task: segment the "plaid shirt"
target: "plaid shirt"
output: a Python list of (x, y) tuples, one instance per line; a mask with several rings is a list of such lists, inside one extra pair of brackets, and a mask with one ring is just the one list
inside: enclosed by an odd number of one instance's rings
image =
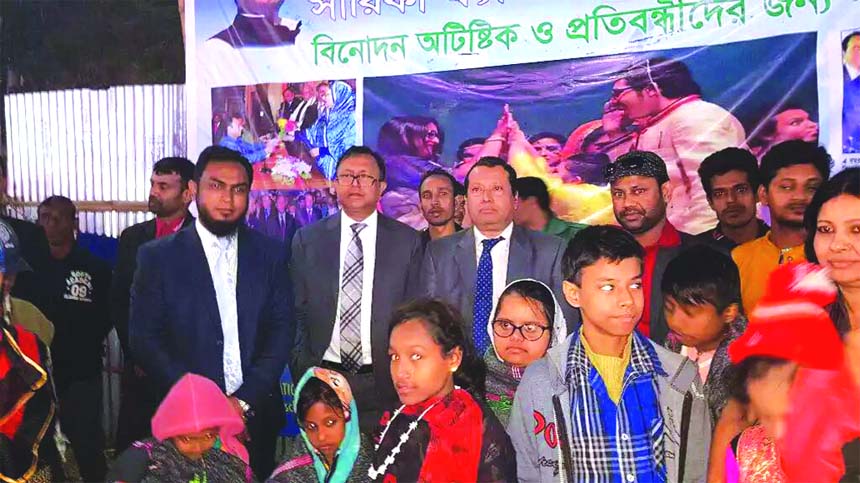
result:
[(575, 482), (613, 483), (618, 482), (666, 482), (667, 476), (664, 454), (664, 424), (660, 408), (657, 375), (666, 375), (653, 348), (644, 336), (634, 331), (631, 349), (631, 359), (624, 376), (622, 395), (618, 405), (611, 400), (602, 379), (588, 358), (580, 337), (571, 343), (568, 355), (566, 379), (571, 395), (571, 417), (570, 444), (572, 467), (570, 471)]

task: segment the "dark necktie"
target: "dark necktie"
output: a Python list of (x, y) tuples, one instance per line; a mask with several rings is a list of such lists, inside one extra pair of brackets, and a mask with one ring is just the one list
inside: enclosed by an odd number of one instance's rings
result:
[(482, 240), (483, 247), (478, 265), (475, 286), (475, 294), (473, 312), (473, 339), (476, 350), (482, 356), (489, 345), (489, 336), (487, 330), (487, 326), (493, 302), (493, 264), (491, 254), (492, 248), (502, 241), (502, 237)]

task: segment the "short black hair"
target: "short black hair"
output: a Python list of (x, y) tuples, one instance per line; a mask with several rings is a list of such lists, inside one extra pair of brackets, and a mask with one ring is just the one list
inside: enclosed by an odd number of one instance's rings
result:
[(153, 166), (153, 173), (163, 175), (175, 174), (180, 176), (183, 187), (187, 188), (189, 182), (194, 178), (195, 166), (189, 159), (182, 157), (165, 157), (156, 162)]
[(746, 173), (748, 181), (754, 193), (761, 184), (758, 164), (758, 160), (749, 150), (733, 147), (729, 147), (715, 152), (707, 156), (703, 161), (698, 170), (699, 176), (708, 199), (711, 199), (713, 194), (712, 183), (714, 177), (718, 175), (723, 175), (731, 171), (737, 170)]
[(245, 120), (245, 116), (239, 112), (233, 112), (232, 114), (231, 112), (230, 120), (235, 119), (240, 119), (244, 121)]
[(814, 263), (819, 263), (814, 248), (814, 240), (817, 233), (817, 223), (821, 209), (826, 202), (843, 194), (851, 195), (860, 198), (860, 168), (849, 168), (841, 171), (825, 182), (818, 188), (804, 214), (804, 225), (806, 229), (805, 252), (807, 260)]
[(67, 197), (58, 195), (54, 195), (48, 197), (39, 204), (37, 211), (44, 207), (57, 209), (65, 216), (73, 220), (77, 217), (77, 208), (73, 201)]
[(507, 173), (513, 194), (517, 195), (516, 188), (517, 175), (515, 170), (504, 160), (498, 157), (487, 156), (480, 159), (470, 168), (465, 178), (464, 183), (466, 191), (468, 192), (469, 182), (469, 178), (473, 170), (478, 167), (502, 167)]
[(547, 132), (540, 132), (533, 135), (528, 138), (528, 143), (533, 144), (541, 139), (548, 138), (556, 140), (559, 144), (563, 146), (566, 142), (566, 138), (562, 135), (557, 133)]
[(535, 197), (541, 209), (546, 213), (550, 213), (550, 196), (545, 182), (539, 178), (535, 177), (523, 177), (517, 179), (515, 183), (515, 191), (521, 201), (531, 197)]
[(210, 162), (230, 162), (238, 164), (242, 166), (247, 174), (249, 187), (253, 182), (253, 169), (249, 160), (240, 153), (234, 150), (220, 146), (214, 145), (206, 148), (201, 152), (195, 166), (194, 181), (199, 182), (206, 168)]
[(594, 225), (580, 230), (568, 244), (562, 259), (562, 266), (563, 276), (566, 281), (579, 285), (582, 280), (582, 270), (594, 264), (601, 259), (617, 262), (630, 258), (644, 259), (644, 250), (632, 235), (619, 227), (610, 225)]
[(741, 305), (740, 280), (738, 268), (729, 256), (706, 245), (696, 245), (684, 250), (668, 263), (661, 281), (661, 289), (664, 297), (671, 297), (679, 304), (688, 306), (713, 305), (720, 314), (733, 304)]
[(465, 186), (461, 183), (457, 181), (454, 186), (454, 192), (455, 196), (465, 196), (466, 194)]
[(315, 403), (320, 402), (329, 407), (339, 414), (343, 414), (344, 410), (343, 406), (335, 391), (327, 383), (316, 377), (310, 377), (301, 388), (296, 404), (296, 414), (299, 424), (303, 425), (309, 410)]
[(372, 157), (376, 163), (380, 172), (380, 181), (384, 181), (386, 178), (386, 166), (384, 158), (378, 153), (372, 149), (366, 146), (361, 145), (359, 146), (353, 146), (347, 149), (340, 157), (337, 161), (335, 168), (335, 173), (337, 171), (344, 160), (354, 156), (364, 155)]
[(465, 150), (469, 147), (476, 145), (483, 145), (485, 142), (485, 138), (469, 138), (461, 143), (458, 147), (456, 155), (458, 161), (463, 161), (465, 154)]
[(791, 166), (805, 164), (812, 164), (826, 181), (829, 176), (831, 158), (825, 148), (813, 143), (800, 140), (790, 140), (775, 145), (762, 157), (760, 168), (762, 185), (767, 189), (779, 170)]
[(651, 86), (652, 82), (658, 86), (661, 93), (665, 98), (675, 99), (691, 95), (701, 95), (701, 89), (694, 79), (688, 67), (683, 62), (659, 57), (647, 59), (631, 69), (625, 77), (629, 86), (639, 91)]
[(443, 169), (439, 168), (435, 168), (425, 172), (422, 176), (418, 186), (419, 195), (424, 182), (429, 178), (435, 176), (446, 178), (450, 182), (451, 186), (452, 194), (456, 196), (457, 186), (459, 184), (456, 180), (450, 173)]
[(856, 37), (860, 37), (860, 31), (856, 31), (849, 33), (842, 41), (842, 50), (843, 54), (847, 52), (848, 46), (849, 43), (852, 38)]

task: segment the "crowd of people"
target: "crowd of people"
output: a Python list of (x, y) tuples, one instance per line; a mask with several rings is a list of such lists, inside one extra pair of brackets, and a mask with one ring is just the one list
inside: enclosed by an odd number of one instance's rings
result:
[[(652, 151), (632, 150), (601, 166), (601, 181), (608, 186), (614, 224), (575, 224), (558, 219), (546, 177), (529, 175), (528, 165), (543, 167), (562, 140), (542, 133), (526, 162), (516, 150), (503, 159), (485, 152), (495, 139), (484, 140), (453, 173), (433, 164), (415, 172), (419, 212), (428, 227), (420, 232), (378, 211), (403, 174), (391, 172), (389, 156), (360, 145), (347, 148), (332, 165), (336, 208), (329, 208), (325, 192), (251, 194), (254, 166), (241, 152), (217, 145), (204, 149), (196, 162), (168, 157), (153, 165), (149, 206), (156, 218), (124, 230), (113, 272), (75, 243), (76, 209), (70, 199), (52, 195), (39, 206), (38, 227), (5, 216), (0, 228), (4, 305), (0, 405), (0, 474), (15, 481), (73, 480), (123, 482), (340, 482), (663, 481), (756, 482), (859, 481), (860, 467), (860, 169), (846, 169), (831, 177), (829, 155), (813, 141), (792, 140), (776, 143), (759, 156), (733, 146), (703, 154), (692, 199), (703, 198), (717, 225), (693, 236), (675, 225), (671, 216), (676, 187), (671, 161)], [(126, 358), (116, 460), (106, 463), (100, 427), (101, 343), (115, 325)], [(505, 142), (525, 139), (508, 111), (495, 133)], [(432, 129), (431, 120), (399, 121), (394, 130)], [(759, 203), (768, 208), (770, 225), (757, 217)]]

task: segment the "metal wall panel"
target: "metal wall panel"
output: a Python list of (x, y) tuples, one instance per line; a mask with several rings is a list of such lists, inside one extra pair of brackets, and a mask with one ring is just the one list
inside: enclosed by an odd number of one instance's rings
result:
[[(164, 156), (187, 156), (184, 85), (147, 85), (114, 87), (101, 90), (80, 89), (7, 95), (5, 99), (7, 131), (9, 194), (27, 207), (23, 214), (31, 219), (34, 214), (32, 206), (50, 195), (64, 195), (75, 201), (102, 202), (106, 204), (113, 201), (147, 202), (151, 165)], [(107, 207), (92, 211), (80, 211), (80, 231), (115, 237), (126, 227), (151, 217), (144, 211), (111, 211)]]

